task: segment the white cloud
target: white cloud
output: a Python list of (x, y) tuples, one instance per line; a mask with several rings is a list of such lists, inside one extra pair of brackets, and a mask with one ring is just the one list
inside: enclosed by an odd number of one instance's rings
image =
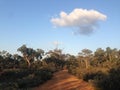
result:
[(99, 21), (103, 21), (107, 19), (107, 16), (95, 10), (79, 9), (74, 9), (71, 13), (67, 13), (63, 11), (60, 13), (60, 17), (56, 18), (57, 17), (52, 18), (51, 21), (55, 27), (69, 27), (76, 28), (78, 31), (76, 33), (87, 35), (93, 32), (93, 30), (95, 30), (97, 28), (98, 24)]

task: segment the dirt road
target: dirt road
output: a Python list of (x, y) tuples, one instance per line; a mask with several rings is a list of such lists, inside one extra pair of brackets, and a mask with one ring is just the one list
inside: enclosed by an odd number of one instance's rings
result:
[(74, 76), (69, 74), (67, 71), (68, 70), (62, 70), (62, 71), (55, 73), (52, 79), (48, 81), (44, 84), (40, 86), (35, 88), (34, 90), (93, 90), (93, 87), (89, 84), (79, 79)]

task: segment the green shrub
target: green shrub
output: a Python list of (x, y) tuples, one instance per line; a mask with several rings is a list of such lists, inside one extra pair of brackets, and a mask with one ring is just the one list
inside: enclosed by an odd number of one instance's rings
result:
[(35, 71), (31, 74), (26, 77), (25, 77), (22, 79), (18, 80), (18, 84), (19, 88), (28, 88), (37, 86), (41, 84), (50, 79), (51, 79), (52, 75), (52, 72), (48, 69), (40, 69), (42, 70), (37, 70)]
[(86, 73), (83, 77), (84, 82), (85, 81), (94, 80), (100, 80), (104, 78), (106, 76), (103, 72), (99, 71), (98, 72), (94, 72)]
[(17, 83), (12, 83), (8, 82), (10, 83), (1, 83), (0, 86), (0, 90), (17, 90), (18, 86)]
[(44, 68), (39, 70), (33, 69), (28, 69), (22, 70), (24, 69), (14, 70), (5, 70), (0, 76), (0, 90), (14, 90), (15, 87), (15, 90), (20, 89), (28, 89), (28, 88), (37, 86), (43, 83), (52, 78), (53, 73), (50, 69)]
[(97, 81), (94, 83), (96, 87), (100, 89), (101, 90), (120, 90), (120, 68), (114, 68), (110, 70), (107, 76), (99, 80), (95, 80)]

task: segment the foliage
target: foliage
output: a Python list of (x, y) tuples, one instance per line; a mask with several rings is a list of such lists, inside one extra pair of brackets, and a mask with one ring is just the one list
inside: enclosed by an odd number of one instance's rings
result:
[(15, 55), (10, 54), (6, 51), (4, 51), (0, 52), (0, 90), (9, 90), (24, 89), (28, 89), (32, 87), (34, 87), (40, 85), (44, 83), (48, 80), (52, 78), (54, 72), (58, 71), (63, 69), (64, 65), (65, 65), (64, 56), (62, 53), (62, 50), (58, 50), (56, 49), (51, 52), (49, 52), (50, 56), (43, 59), (42, 58), (43, 54), (44, 56), (44, 51), (41, 49), (34, 50), (33, 48), (29, 48), (25, 45), (24, 45), (17, 49), (22, 53), (22, 56), (21, 56), (17, 54), (13, 54)]
[(51, 79), (52, 75), (52, 74), (51, 70), (47, 69), (33, 70), (35, 69), (28, 69), (24, 70), (7, 70), (3, 72), (0, 76), (0, 82), (2, 87), (0, 88), (6, 89), (6, 87), (13, 88), (13, 87), (17, 89), (22, 88), (28, 88), (40, 85), (41, 84), (50, 79)]
[(18, 47), (18, 51), (20, 51), (23, 55), (24, 60), (28, 63), (28, 67), (30, 67), (32, 62), (34, 61), (34, 57), (35, 58), (38, 60), (42, 58), (42, 55), (44, 55), (44, 51), (41, 49), (34, 50), (33, 48), (29, 48), (25, 46), (27, 45), (22, 45), (19, 49)]
[[(81, 79), (83, 79), (83, 80), (91, 83), (95, 86), (96, 90), (120, 90), (120, 86), (119, 82), (120, 78), (120, 50), (115, 49), (117, 48), (112, 49), (109, 47), (107, 47), (106, 50), (101, 49), (103, 48), (99, 48), (92, 54), (94, 55), (88, 55), (86, 51), (87, 51), (91, 51), (87, 49), (83, 49), (82, 52), (78, 53), (78, 56), (72, 60), (69, 60), (68, 63), (69, 63), (68, 68), (69, 73), (70, 73), (76, 76)], [(86, 68), (86, 64), (90, 66)], [(84, 50), (85, 52), (83, 52)], [(84, 53), (86, 52), (86, 54)]]
[(118, 68), (114, 68), (110, 69), (108, 75), (103, 77), (103, 78), (100, 79), (95, 81), (94, 83), (96, 87), (100, 89), (101, 90), (120, 90), (120, 82), (119, 84), (120, 78), (120, 67), (116, 67)]
[(87, 73), (83, 76), (83, 80), (88, 82), (90, 80), (98, 80), (96, 81), (103, 79), (106, 75), (106, 74), (100, 71), (96, 72), (91, 72)]
[(23, 56), (16, 54), (13, 55), (6, 51), (0, 51), (0, 90), (10, 90), (23, 89), (27, 89), (40, 85), (48, 80), (52, 78), (53, 73), (60, 70), (65, 69), (67, 68), (69, 73), (70, 73), (85, 81), (92, 83), (95, 86), (96, 90), (98, 89), (101, 90), (120, 90), (120, 82), (119, 84), (120, 78), (120, 50), (113, 48), (108, 47), (105, 49), (99, 48), (94, 52), (88, 49), (84, 49), (79, 52), (77, 56), (72, 55), (68, 54), (64, 54), (61, 49), (57, 49), (51, 50), (45, 53), (44, 50), (40, 49), (37, 49), (29, 48), (25, 45), (24, 45), (19, 48), (18, 49), (19, 53), (20, 51), (22, 55)]

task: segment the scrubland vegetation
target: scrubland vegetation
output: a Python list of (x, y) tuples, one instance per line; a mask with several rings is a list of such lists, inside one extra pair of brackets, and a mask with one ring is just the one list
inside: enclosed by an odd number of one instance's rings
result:
[(24, 90), (29, 89), (33, 87), (35, 87), (44, 83), (48, 80), (52, 78), (54, 72), (58, 71), (62, 69), (64, 64), (65, 64), (63, 60), (60, 60), (63, 58), (58, 58), (53, 55), (57, 55), (55, 56), (59, 55), (54, 53), (60, 53), (62, 52), (58, 50), (54, 51), (50, 51), (46, 53), (46, 56), (43, 60), (42, 58), (45, 54), (43, 50), (41, 49), (33, 50), (35, 49), (29, 48), (28, 48), (24, 45), (19, 48), (18, 47), (18, 51), (20, 51), (22, 55), (23, 56), (17, 55), (19, 54), (12, 55), (6, 51), (1, 51), (0, 54), (0, 90), (17, 90), (19, 89)]
[[(19, 48), (18, 49), (17, 51), (21, 52), (21, 55), (16, 54), (12, 55), (6, 51), (1, 51), (0, 54), (0, 90), (16, 90), (20, 89), (22, 90), (29, 89), (35, 87), (44, 83), (48, 80), (52, 78), (54, 72), (60, 71), (60, 70), (64, 69), (68, 69), (68, 72), (87, 82), (91, 84), (95, 87), (95, 90), (120, 90), (120, 82), (119, 84), (120, 78), (120, 50), (119, 50), (115, 48), (113, 49), (109, 47), (108, 46), (105, 50), (101, 48), (96, 49), (95, 53), (88, 49), (84, 49), (80, 52), (79, 52), (77, 56), (62, 53), (62, 51), (61, 49), (57, 49), (51, 50), (47, 52), (43, 52), (45, 51), (41, 49), (34, 50), (33, 48), (29, 48), (25, 45), (24, 45)], [(44, 59), (43, 57), (44, 55)]]
[(79, 53), (77, 57), (73, 56), (70, 57), (68, 63), (68, 69), (69, 73), (70, 73), (78, 77), (79, 78), (84, 80), (92, 84), (95, 88), (95, 90), (120, 90), (120, 82), (119, 84), (120, 76), (120, 50), (115, 49), (117, 48), (112, 49), (109, 47), (107, 47), (106, 50), (101, 49), (103, 48), (98, 48), (93, 54), (92, 51), (88, 49), (84, 49)]

